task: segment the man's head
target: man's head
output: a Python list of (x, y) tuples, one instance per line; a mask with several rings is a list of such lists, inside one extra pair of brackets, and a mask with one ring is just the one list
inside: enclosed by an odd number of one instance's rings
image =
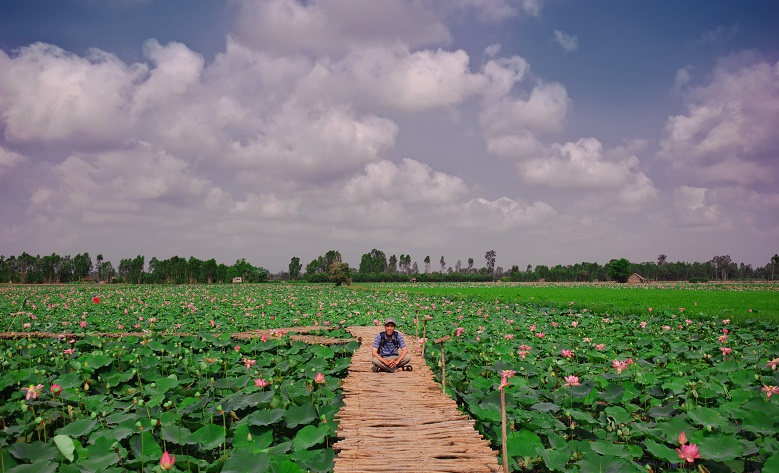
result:
[(387, 318), (384, 323), (385, 330), (388, 335), (392, 334), (396, 326), (396, 323), (394, 318)]

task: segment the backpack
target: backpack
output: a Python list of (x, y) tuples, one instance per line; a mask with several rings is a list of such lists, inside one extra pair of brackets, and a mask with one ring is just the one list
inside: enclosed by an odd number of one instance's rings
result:
[[(380, 341), (379, 345), (378, 352), (381, 356), (383, 347), (388, 341), (387, 337), (386, 332), (380, 332)], [(397, 332), (393, 332), (391, 340), (396, 348), (399, 349), (399, 337)]]

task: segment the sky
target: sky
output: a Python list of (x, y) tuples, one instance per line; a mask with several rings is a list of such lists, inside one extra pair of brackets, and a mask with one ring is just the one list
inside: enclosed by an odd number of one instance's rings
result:
[(230, 264), (241, 258), (275, 272), (286, 270), (293, 256), (304, 264), (334, 249), (354, 268), (374, 247), (389, 256), (407, 254), (421, 267), (427, 255), (436, 269), (473, 259), (477, 268), (485, 265), (485, 252), (496, 251), (496, 266), (562, 265), (625, 258), (633, 262), (655, 261), (661, 253), (670, 261), (705, 262), (720, 254), (756, 267), (767, 265), (779, 246), (779, 2), (771, 0), (618, 2), (602, 0), (232, 0), (9, 0), (0, 2), (0, 255), (101, 253), (116, 266), (121, 258), (189, 256)]

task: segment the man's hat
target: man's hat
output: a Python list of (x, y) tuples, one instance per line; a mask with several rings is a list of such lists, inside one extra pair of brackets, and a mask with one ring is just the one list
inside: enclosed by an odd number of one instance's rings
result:
[(385, 326), (389, 324), (397, 325), (395, 319), (393, 318), (387, 318), (384, 322), (384, 324)]

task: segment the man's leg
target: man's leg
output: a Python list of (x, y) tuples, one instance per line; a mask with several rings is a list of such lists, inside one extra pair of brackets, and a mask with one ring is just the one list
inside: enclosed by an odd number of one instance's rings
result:
[(382, 370), (389, 372), (395, 372), (397, 368), (391, 368), (383, 362), (378, 358), (373, 356), (372, 360), (372, 364)]
[(411, 360), (411, 356), (410, 354), (406, 354), (406, 355), (396, 366), (399, 368), (401, 368), (409, 364)]

